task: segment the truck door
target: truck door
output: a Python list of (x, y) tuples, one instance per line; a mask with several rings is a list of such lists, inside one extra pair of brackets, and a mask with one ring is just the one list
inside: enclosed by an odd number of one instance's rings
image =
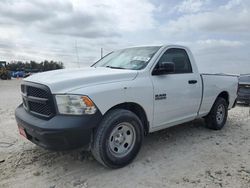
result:
[(162, 55), (154, 68), (155, 69), (160, 67), (161, 63), (172, 62), (174, 65), (174, 72), (168, 74), (156, 75), (151, 75), (152, 80), (154, 88), (154, 116), (153, 125), (152, 129), (159, 129), (181, 123), (185, 121), (194, 119), (197, 115), (201, 99), (202, 93), (202, 85), (200, 75), (197, 73), (193, 73), (192, 67), (187, 53), (184, 49), (178, 48), (171, 48), (166, 50), (164, 54)]

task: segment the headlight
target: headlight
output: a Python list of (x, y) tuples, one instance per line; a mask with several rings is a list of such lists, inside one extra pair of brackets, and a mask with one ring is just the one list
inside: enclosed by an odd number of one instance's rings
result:
[(93, 114), (95, 113), (97, 109), (94, 104), (87, 96), (73, 95), (55, 95), (56, 100), (59, 113), (62, 114), (80, 115), (87, 114)]

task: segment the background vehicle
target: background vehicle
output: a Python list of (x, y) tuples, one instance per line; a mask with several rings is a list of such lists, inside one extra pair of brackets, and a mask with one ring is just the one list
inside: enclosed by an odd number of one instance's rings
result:
[(16, 118), (20, 133), (32, 142), (45, 148), (56, 150), (62, 150), (76, 148), (88, 144), (94, 156), (103, 165), (113, 168), (123, 167), (132, 161), (139, 151), (145, 135), (152, 132), (199, 118), (204, 117), (208, 128), (219, 130), (225, 125), (228, 110), (234, 106), (237, 97), (238, 77), (224, 74), (199, 74), (192, 52), (187, 47), (175, 45), (159, 46), (138, 47), (119, 50), (109, 54), (89, 68), (68, 70), (59, 70), (33, 75), (25, 79), (21, 86), (23, 102), (16, 110)]
[(245, 103), (245, 104), (250, 105), (250, 75), (244, 75), (240, 76), (239, 80), (239, 84), (238, 95), (237, 101)]
[(25, 75), (25, 71), (13, 71), (12, 73), (12, 77), (15, 78), (23, 78)]
[(0, 78), (3, 80), (11, 79), (10, 73), (6, 68), (6, 62), (4, 61), (0, 61)]

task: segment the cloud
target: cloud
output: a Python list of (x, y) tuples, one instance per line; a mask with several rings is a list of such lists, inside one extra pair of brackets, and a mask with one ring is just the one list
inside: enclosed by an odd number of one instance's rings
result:
[(55, 15), (57, 11), (67, 11), (71, 9), (71, 4), (59, 0), (51, 1), (46, 0), (44, 1), (28, 1), (24, 0), (22, 1), (10, 0), (8, 1), (1, 1), (0, 3), (1, 21), (2, 23), (7, 22), (11, 22), (14, 24), (24, 24), (31, 23), (37, 21), (41, 21), (46, 20)]
[[(169, 20), (161, 27), (161, 37), (165, 36), (165, 40), (169, 41), (172, 43), (178, 43), (189, 46), (193, 51), (199, 67), (202, 72), (215, 72), (250, 73), (250, 56), (249, 52), (250, 36), (250, 2), (237, 0), (231, 0), (224, 4), (214, 5), (214, 9), (206, 5), (202, 4), (196, 5), (196, 8), (192, 8), (192, 11), (181, 9), (178, 11), (184, 13)], [(192, 1), (184, 1), (176, 6), (180, 8), (183, 5), (189, 3), (187, 7), (191, 7)], [(200, 2), (198, 1), (194, 3)]]
[(218, 40), (212, 39), (208, 39), (206, 40), (199, 40), (198, 39), (197, 44), (200, 45), (200, 49), (201, 48), (205, 46), (207, 48), (221, 48), (226, 47), (224, 48), (233, 47), (239, 47), (243, 46), (243, 43), (239, 41), (233, 41), (220, 39)]
[(40, 23), (39, 27), (41, 27), (45, 32), (47, 31), (54, 34), (62, 34), (66, 35), (90, 38), (101, 37), (117, 37), (121, 36), (120, 32), (129, 32), (137, 30), (141, 30), (151, 28), (153, 27), (154, 21), (152, 18), (152, 13), (154, 9), (154, 6), (144, 0), (136, 1), (131, 0), (127, 0), (120, 2), (113, 0), (106, 0), (101, 3), (98, 1), (88, 1), (84, 0), (82, 1), (72, 1), (72, 5), (73, 7), (72, 11), (62, 13), (62, 12), (46, 23)]
[(45, 0), (41, 1), (37, 0), (30, 1), (26, 0), (5, 0), (0, 2), (0, 55), (7, 60), (35, 60), (40, 61), (44, 59), (53, 59), (65, 62), (66, 66), (76, 64), (76, 40), (77, 42), (77, 48), (80, 58), (81, 64), (91, 64), (100, 57), (100, 48), (103, 47), (105, 52), (118, 48), (126, 43), (126, 36), (124, 39), (124, 33), (130, 33), (147, 30), (154, 27), (155, 21), (153, 17), (153, 13), (155, 6), (147, 0), (140, 0), (136, 1), (130, 0), (117, 1), (113, 0), (105, 0), (101, 2), (94, 0), (90, 1), (84, 0), (57, 0), (53, 1)]
[(216, 33), (223, 34), (233, 34), (239, 32), (242, 34), (246, 34), (248, 35), (250, 31), (250, 13), (248, 10), (244, 10), (240, 12), (233, 12), (225, 10), (220, 10), (216, 12), (204, 12), (195, 14), (191, 14), (185, 15), (181, 17), (176, 20), (172, 20), (168, 22), (163, 31), (167, 32), (172, 35), (178, 33), (183, 34), (192, 34), (192, 32), (200, 32), (216, 34)]
[(242, 0), (231, 0), (223, 7), (228, 10), (235, 8), (236, 6), (240, 6), (242, 2)]
[(119, 2), (112, 0), (105, 0), (101, 2), (95, 0), (91, 1), (84, 0), (80, 1), (76, 0), (66, 1), (59, 0), (51, 1), (46, 0), (42, 1), (37, 0), (31, 1), (24, 0), (22, 1), (9, 0), (11, 1), (4, 1), (0, 2), (0, 24), (5, 25), (13, 24), (14, 25), (26, 25), (26, 27), (32, 27), (51, 34), (65, 35), (90, 38), (99, 37), (116, 37), (120, 36), (119, 32), (129, 32), (137, 30), (142, 30), (150, 28), (153, 28), (154, 24), (153, 13), (155, 7), (146, 0), (132, 1), (134, 0), (126, 0)]
[(185, 13), (195, 13), (201, 11), (204, 7), (204, 6), (208, 4), (210, 0), (185, 0), (183, 1), (174, 8), (174, 10), (177, 10), (178, 12)]
[(97, 15), (91, 15), (86, 13), (76, 12), (78, 13), (72, 12), (74, 13), (63, 15), (59, 15), (48, 22), (46, 23), (40, 23), (36, 26), (44, 32), (56, 35), (65, 35), (79, 37), (91, 38), (104, 37), (119, 37), (120, 35), (118, 32), (112, 29), (113, 22), (112, 19), (101, 14)]
[[(64, 62), (67, 67), (78, 66), (76, 55), (76, 51), (78, 51), (81, 66), (89, 65), (100, 58), (100, 48), (103, 48), (105, 53), (121, 48), (129, 46), (144, 45), (155, 45), (169, 43), (180, 44), (189, 46), (194, 51), (198, 64), (205, 70), (210, 71), (245, 72), (250, 69), (249, 61), (250, 57), (249, 51), (250, 37), (250, 1), (236, 0), (215, 1), (207, 0), (185, 0), (181, 1), (165, 0), (101, 0), (103, 1), (93, 0), (89, 1), (85, 0), (31, 0), (2, 0), (0, 3), (0, 58), (8, 60), (31, 60), (41, 61), (45, 59), (51, 59)], [(234, 66), (235, 62), (238, 66)]]
[(193, 43), (189, 43), (197, 61), (198, 67), (201, 72), (221, 73), (221, 72), (228, 73), (249, 73), (250, 67), (249, 58), (250, 60), (250, 54), (248, 53), (247, 44), (245, 44), (241, 41), (216, 39), (208, 39), (204, 40), (199, 40)]

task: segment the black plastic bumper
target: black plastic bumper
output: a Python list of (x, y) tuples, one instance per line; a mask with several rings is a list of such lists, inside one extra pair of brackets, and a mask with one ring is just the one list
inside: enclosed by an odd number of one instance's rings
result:
[(237, 101), (246, 103), (250, 104), (250, 94), (246, 95), (241, 95), (243, 94), (239, 95), (238, 96)]
[(93, 129), (98, 125), (102, 118), (102, 114), (98, 111), (93, 115), (72, 116), (70, 115), (57, 115), (48, 120), (41, 119), (34, 116), (28, 113), (23, 107), (23, 104), (16, 108), (15, 114), (16, 120), (19, 127), (23, 128), (26, 134), (28, 140), (44, 148), (52, 150), (64, 150), (73, 149), (77, 148), (82, 147), (90, 143), (92, 135)]

